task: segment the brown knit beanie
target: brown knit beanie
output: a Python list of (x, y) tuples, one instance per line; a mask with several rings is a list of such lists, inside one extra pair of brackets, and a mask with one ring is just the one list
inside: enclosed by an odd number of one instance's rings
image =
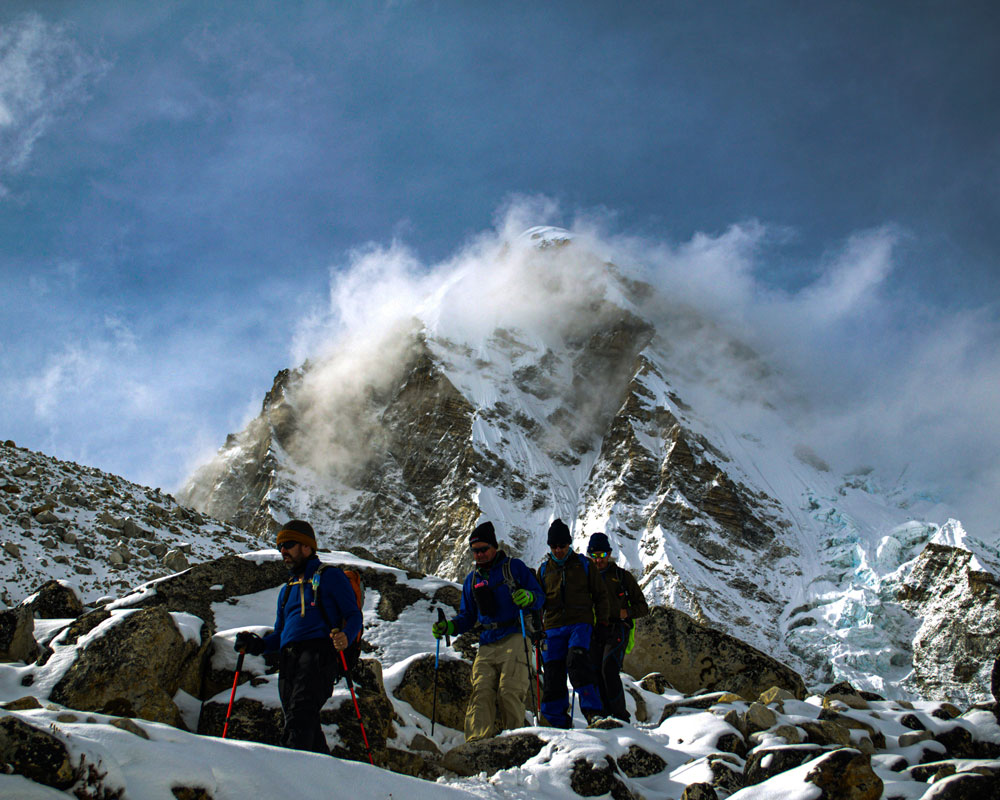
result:
[(318, 550), (318, 544), (312, 527), (308, 522), (293, 519), (283, 525), (277, 536), (277, 540), (276, 544), (280, 547), (283, 542), (290, 541), (297, 542), (306, 545), (311, 546), (314, 550)]

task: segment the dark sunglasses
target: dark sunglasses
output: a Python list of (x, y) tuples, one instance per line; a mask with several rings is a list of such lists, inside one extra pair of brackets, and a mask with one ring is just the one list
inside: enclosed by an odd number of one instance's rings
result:
[(610, 556), (610, 552), (601, 552), (593, 551), (589, 553), (589, 557), (600, 559), (607, 558)]
[(281, 551), (288, 549), (290, 549), (300, 543), (293, 541), (286, 541), (281, 543), (277, 547), (278, 550)]
[(473, 553), (478, 554), (486, 553), (491, 548), (488, 546), (483, 546), (479, 547), (472, 547), (470, 548)]

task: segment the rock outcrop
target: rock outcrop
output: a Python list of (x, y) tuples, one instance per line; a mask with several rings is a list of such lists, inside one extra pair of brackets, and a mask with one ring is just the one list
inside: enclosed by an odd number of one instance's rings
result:
[(805, 696), (805, 685), (801, 677), (790, 668), (732, 636), (699, 624), (681, 611), (653, 606), (648, 616), (637, 620), (635, 649), (625, 658), (624, 669), (638, 679), (650, 673), (659, 673), (670, 686), (685, 693), (727, 690), (752, 700), (772, 685), (785, 688), (799, 698)]
[(200, 693), (201, 668), (208, 643), (207, 637), (196, 642), (185, 638), (168, 612), (159, 608), (122, 612), (119, 620), (78, 653), (72, 665), (50, 692), (53, 701), (76, 709), (146, 719), (185, 728), (180, 711), (174, 701), (174, 695), (182, 689), (194, 697)]

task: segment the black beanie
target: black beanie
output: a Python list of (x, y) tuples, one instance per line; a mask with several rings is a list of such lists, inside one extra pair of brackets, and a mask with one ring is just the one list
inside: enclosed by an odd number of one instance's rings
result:
[(483, 543), (489, 545), (494, 548), (498, 547), (494, 526), (491, 522), (487, 521), (477, 526), (470, 536), (469, 542), (470, 546), (477, 543)]
[(591, 535), (587, 549), (587, 553), (600, 552), (606, 552), (610, 553), (612, 549), (609, 539), (602, 531)]
[(572, 543), (572, 537), (568, 527), (561, 519), (557, 518), (551, 524), (548, 530), (547, 543), (550, 547), (554, 546), (567, 545)]

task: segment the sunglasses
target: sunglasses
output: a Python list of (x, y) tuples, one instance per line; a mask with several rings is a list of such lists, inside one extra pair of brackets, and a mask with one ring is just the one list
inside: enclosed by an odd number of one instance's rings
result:
[(290, 541), (286, 541), (281, 543), (277, 546), (277, 550), (282, 551), (288, 549), (290, 549), (295, 546), (299, 544), (298, 542)]
[(474, 547), (470, 548), (473, 553), (478, 554), (482, 554), (488, 552), (490, 548), (489, 546), (482, 546), (480, 547)]
[(610, 557), (610, 552), (601, 552), (593, 551), (589, 553), (590, 558), (602, 559)]

